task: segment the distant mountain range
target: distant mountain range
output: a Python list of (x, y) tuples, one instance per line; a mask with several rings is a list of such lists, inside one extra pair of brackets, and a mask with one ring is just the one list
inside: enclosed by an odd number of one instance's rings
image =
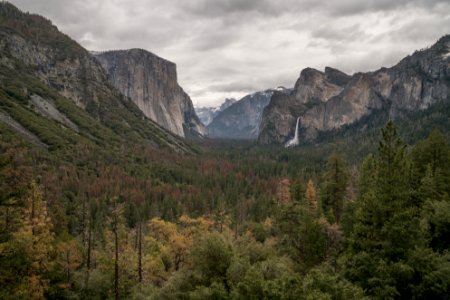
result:
[(191, 99), (178, 84), (175, 64), (142, 49), (134, 49), (91, 53), (60, 31), (48, 20), (40, 16), (22, 12), (8, 2), (0, 2), (0, 123), (21, 135), (33, 143), (44, 148), (58, 147), (86, 140), (97, 144), (130, 141), (168, 147), (177, 151), (189, 151), (190, 146), (181, 137), (202, 138), (206, 135), (212, 138), (231, 139), (255, 139), (261, 144), (283, 145), (294, 137), (298, 119), (298, 143), (315, 141), (322, 136), (351, 126), (360, 131), (368, 130), (368, 124), (378, 124), (375, 118), (408, 119), (412, 114), (423, 112), (426, 119), (426, 110), (450, 102), (450, 35), (446, 35), (429, 48), (415, 52), (390, 68), (382, 68), (376, 71), (349, 75), (327, 66), (323, 72), (308, 67), (302, 71), (293, 89), (279, 88), (256, 92), (238, 100), (228, 99), (218, 108), (194, 108)]
[(228, 98), (218, 107), (196, 107), (195, 110), (197, 114), (197, 115), (201, 121), (205, 126), (209, 125), (218, 114), (236, 102), (236, 99), (232, 98)]
[(208, 131), (208, 136), (212, 138), (235, 139), (257, 139), (263, 110), (268, 104), (274, 92), (284, 93), (288, 94), (292, 91), (283, 87), (279, 87), (275, 89), (270, 89), (253, 93), (244, 97), (218, 113), (207, 127)]
[[(212, 120), (207, 126), (209, 137), (227, 139), (257, 139), (259, 144), (273, 144), (284, 145), (294, 137), (298, 119), (298, 143), (313, 142), (320, 136), (353, 125), (359, 127), (359, 131), (369, 129), (366, 124), (382, 124), (381, 119), (405, 120), (420, 112), (424, 112), (438, 104), (446, 105), (450, 103), (450, 35), (446, 35), (429, 48), (415, 52), (403, 59), (396, 65), (390, 68), (382, 68), (377, 71), (350, 75), (328, 66), (323, 72), (310, 68), (303, 69), (293, 89), (277, 88), (250, 94), (235, 102), (231, 106), (215, 115), (211, 114), (208, 120)], [(379, 118), (380, 122), (369, 118)]]

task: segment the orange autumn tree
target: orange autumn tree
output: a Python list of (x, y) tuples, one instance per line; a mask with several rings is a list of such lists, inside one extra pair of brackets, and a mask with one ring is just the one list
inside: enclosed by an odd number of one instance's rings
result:
[(20, 228), (14, 234), (14, 246), (24, 252), (28, 258), (30, 262), (28, 266), (27, 275), (24, 277), (20, 288), (16, 291), (19, 298), (33, 299), (44, 299), (44, 294), (49, 285), (49, 281), (46, 276), (53, 266), (52, 255), (54, 251), (53, 245), (54, 239), (52, 231), (52, 224), (48, 215), (47, 204), (37, 184), (33, 181), (30, 186), (28, 193), (25, 199), (25, 204), (22, 213), (22, 223)]
[(291, 202), (290, 187), (290, 180), (287, 178), (283, 178), (279, 183), (277, 194), (278, 205), (279, 204), (285, 204)]
[[(212, 230), (214, 224), (213, 220), (205, 217), (191, 218), (183, 214), (179, 219), (178, 224), (165, 221), (159, 218), (154, 218), (149, 222), (148, 227), (149, 236), (146, 239), (146, 245), (144, 261), (144, 277), (144, 281), (149, 280), (159, 284), (166, 280), (169, 274), (180, 269), (182, 267), (187, 264), (187, 260), (195, 240), (199, 237)], [(159, 270), (157, 275), (155, 270)]]
[(176, 224), (164, 221), (159, 218), (153, 218), (149, 224), (149, 230), (152, 236), (161, 246), (161, 253), (164, 258), (165, 269), (168, 271), (173, 268), (175, 271), (179, 269), (187, 256), (188, 252), (192, 245), (192, 238), (191, 238), (180, 233), (177, 228)]
[(197, 235), (206, 233), (208, 231), (212, 230), (214, 223), (214, 221), (206, 217), (204, 217), (192, 218), (186, 215), (182, 215), (179, 219), (179, 225), (181, 232), (185, 235), (189, 237), (193, 237)]

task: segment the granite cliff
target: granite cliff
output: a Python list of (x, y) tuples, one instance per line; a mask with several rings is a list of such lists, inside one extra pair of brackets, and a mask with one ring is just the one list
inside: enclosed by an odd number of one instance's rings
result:
[[(62, 32), (48, 20), (38, 15), (24, 13), (7, 2), (0, 2), (0, 112), (3, 116), (1, 122), (20, 133), (26, 138), (33, 136), (40, 140), (40, 144), (62, 147), (78, 142), (119, 145), (123, 143), (151, 144), (155, 146), (168, 147), (177, 151), (189, 151), (187, 145), (182, 140), (143, 115), (135, 104), (125, 97), (108, 82), (107, 75), (99, 62), (85, 49)], [(21, 130), (16, 130), (20, 126)]]
[(322, 72), (309, 68), (302, 71), (291, 96), (274, 94), (270, 103), (264, 111), (258, 139), (261, 144), (281, 144), (293, 137), (297, 118), (300, 117), (299, 125), (300, 129), (299, 140), (314, 140), (320, 133), (338, 129), (345, 125), (352, 124), (364, 117), (369, 116), (376, 111), (381, 111), (392, 119), (405, 118), (411, 113), (426, 109), (440, 102), (449, 101), (450, 89), (450, 35), (442, 37), (433, 47), (419, 51), (405, 58), (391, 68), (382, 68), (374, 72), (360, 73), (349, 76), (335, 69), (327, 68)]
[(132, 49), (128, 50), (110, 51), (99, 53), (93, 53), (94, 57), (100, 62), (106, 72), (109, 81), (123, 94), (132, 100), (146, 116), (173, 133), (181, 137), (190, 136), (203, 136), (206, 132), (205, 128), (197, 116), (190, 98), (178, 84), (177, 79), (176, 65), (149, 52), (141, 49)]

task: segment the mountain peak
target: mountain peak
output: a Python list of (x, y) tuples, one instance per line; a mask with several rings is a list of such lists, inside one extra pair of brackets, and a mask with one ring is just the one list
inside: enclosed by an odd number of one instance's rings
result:
[(305, 67), (300, 73), (300, 77), (308, 78), (312, 76), (319, 75), (317, 74), (322, 74), (324, 73), (314, 68), (309, 67)]
[(220, 111), (222, 111), (229, 107), (237, 101), (236, 99), (232, 98), (226, 98), (224, 102), (220, 105), (219, 110)]
[(235, 103), (237, 100), (233, 98), (226, 98), (222, 104), (220, 106), (216, 107), (196, 107), (195, 110), (198, 116), (202, 123), (206, 126), (208, 126), (218, 114), (226, 109)]
[(230, 107), (220, 112), (208, 126), (209, 136), (218, 138), (239, 139), (256, 139), (258, 134), (264, 108), (269, 104), (270, 100), (275, 93), (290, 93), (291, 90), (283, 87), (276, 88), (255, 92), (245, 96), (231, 105)]
[(330, 67), (326, 66), (328, 67), (325, 67), (325, 75), (328, 81), (339, 86), (344, 86), (350, 81), (351, 77), (345, 73), (337, 69)]
[(445, 35), (440, 38), (439, 39), (435, 44), (436, 45), (442, 44), (446, 44), (450, 43), (450, 34), (447, 34)]

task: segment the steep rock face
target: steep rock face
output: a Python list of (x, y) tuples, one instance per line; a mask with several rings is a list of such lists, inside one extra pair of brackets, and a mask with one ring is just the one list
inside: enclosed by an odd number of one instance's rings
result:
[(231, 98), (227, 98), (220, 106), (221, 107), (199, 107), (195, 108), (196, 113), (200, 120), (205, 126), (209, 125), (218, 114), (236, 102), (236, 99)]
[(251, 94), (244, 97), (226, 109), (219, 113), (208, 127), (208, 133), (210, 137), (217, 138), (242, 139), (255, 139), (258, 137), (259, 127), (261, 123), (262, 115), (264, 109), (268, 104), (273, 93), (288, 94), (291, 90), (281, 87), (275, 89), (271, 89), (264, 91)]
[(257, 141), (262, 144), (281, 144), (286, 142), (288, 138), (294, 136), (295, 126), (297, 118), (296, 115), (303, 113), (306, 109), (306, 105), (296, 100), (295, 96), (277, 92), (272, 95), (269, 105), (264, 109), (260, 126), (260, 133)]
[[(96, 61), (92, 59), (87, 51), (64, 35), (59, 33), (56, 27), (42, 17), (35, 16), (35, 22), (39, 23), (49, 31), (49, 36), (53, 35), (57, 38), (59, 43), (68, 45), (64, 49), (52, 47), (51, 42), (51, 38), (42, 40), (38, 44), (32, 40), (26, 39), (18, 34), (13, 34), (7, 31), (0, 31), (0, 50), (2, 53), (2, 65), (9, 67), (13, 67), (16, 60), (21, 62), (24, 66), (33, 66), (35, 74), (40, 80), (56, 90), (65, 97), (73, 101), (80, 107), (85, 108), (89, 105), (94, 103), (98, 103), (99, 96), (97, 87), (106, 82), (106, 77), (101, 67)], [(21, 17), (21, 13), (13, 7), (9, 7), (5, 3), (2, 8), (5, 22), (9, 21), (11, 14), (17, 14), (18, 19)]]
[[(404, 117), (410, 113), (425, 109), (432, 105), (441, 101), (448, 101), (450, 93), (450, 36), (447, 35), (439, 40), (435, 45), (428, 49), (416, 52), (412, 55), (407, 57), (391, 68), (382, 68), (378, 71), (365, 73), (356, 73), (351, 78), (334, 69), (328, 68), (328, 74), (306, 69), (302, 73), (296, 85), (294, 93), (297, 97), (289, 97), (283, 101), (272, 99), (274, 103), (269, 105), (265, 111), (258, 141), (263, 144), (274, 143), (280, 144), (292, 137), (295, 124), (295, 117), (300, 117), (301, 134), (300, 139), (313, 140), (319, 132), (337, 129), (345, 125), (353, 123), (377, 110), (382, 110), (393, 119)], [(294, 108), (303, 103), (307, 108), (300, 112)]]
[(316, 137), (318, 131), (326, 131), (341, 127), (343, 125), (352, 123), (371, 111), (377, 109), (381, 109), (387, 104), (380, 93), (373, 89), (378, 84), (383, 91), (388, 81), (386, 75), (381, 73), (375, 80), (371, 74), (358, 73), (353, 76), (352, 79), (343, 91), (339, 95), (332, 97), (322, 104), (314, 106), (310, 109), (300, 116), (300, 123), (303, 130), (303, 137), (307, 139), (312, 139)]
[[(47, 127), (52, 127), (55, 120), (63, 130), (75, 137), (82, 137), (96, 143), (109, 143), (134, 142), (169, 147), (177, 151), (187, 150), (181, 140), (144, 116), (133, 103), (126, 98), (115, 88), (109, 84), (106, 74), (99, 62), (85, 49), (66, 35), (62, 33), (48, 20), (38, 15), (24, 13), (7, 2), (0, 2), (0, 96), (3, 110), (13, 119), (29, 130), (50, 132)], [(56, 139), (59, 133), (54, 131), (46, 136), (50, 142), (53, 137), (55, 143), (61, 145), (63, 139)], [(33, 120), (39, 120), (40, 126), (32, 125)], [(13, 104), (19, 108), (13, 110)], [(31, 112), (39, 117), (31, 116)]]
[(302, 71), (291, 95), (284, 95), (274, 94), (270, 103), (264, 110), (258, 138), (259, 142), (263, 144), (268, 144), (272, 143), (279, 144), (285, 143), (289, 138), (293, 137), (297, 119), (301, 114), (305, 113), (308, 109), (325, 102), (331, 97), (338, 95), (343, 91), (344, 87), (349, 81), (351, 77), (338, 70), (327, 67), (324, 72), (319, 71), (311, 68), (307, 68)]
[(153, 54), (147, 51), (139, 49), (129, 49), (131, 50), (111, 51), (100, 53), (93, 53), (96, 58), (101, 64), (107, 73), (109, 81), (126, 96), (132, 100), (146, 116), (153, 120), (168, 130), (182, 137), (194, 135), (201, 136), (205, 135), (205, 129), (196, 114), (190, 98), (177, 83), (176, 65)]
[(302, 103), (313, 102), (325, 102), (330, 98), (339, 94), (345, 85), (350, 80), (350, 76), (337, 70), (327, 67), (325, 73), (311, 68), (307, 68), (302, 71), (294, 87), (296, 100)]

